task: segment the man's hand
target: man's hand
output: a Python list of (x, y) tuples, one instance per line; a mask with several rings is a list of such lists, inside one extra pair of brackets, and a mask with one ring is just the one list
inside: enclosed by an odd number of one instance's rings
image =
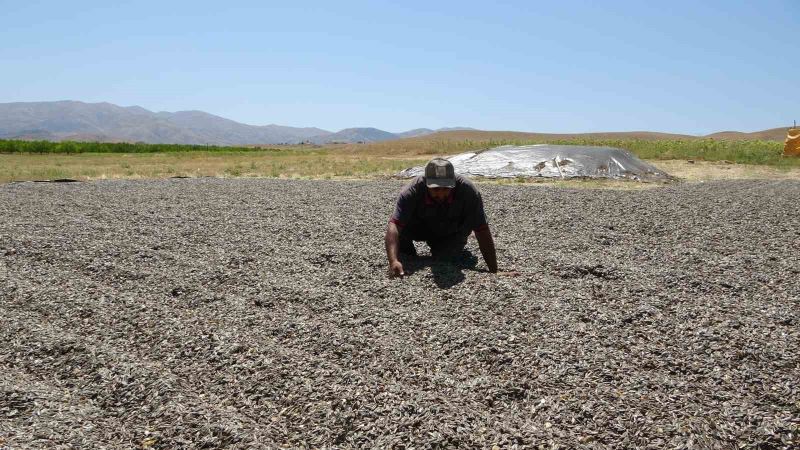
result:
[(397, 260), (391, 263), (390, 262), (389, 273), (390, 277), (394, 278), (395, 277), (401, 277), (401, 279), (405, 275), (403, 266), (401, 262)]
[(487, 265), (489, 272), (493, 273), (497, 273), (498, 270), (496, 258), (496, 250), (491, 232), (488, 226), (486, 226), (480, 230), (475, 231), (475, 236), (478, 241), (480, 251)]
[(398, 259), (399, 231), (395, 223), (390, 221), (387, 227), (385, 238), (385, 244), (387, 256), (389, 263), (389, 276), (393, 278), (396, 277), (402, 277), (405, 275), (402, 263)]

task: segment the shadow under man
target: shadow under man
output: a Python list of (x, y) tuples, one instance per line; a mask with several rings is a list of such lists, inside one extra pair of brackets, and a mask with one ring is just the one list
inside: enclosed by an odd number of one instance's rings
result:
[(453, 254), (430, 256), (413, 256), (401, 253), (400, 258), (407, 276), (419, 270), (430, 267), (433, 276), (434, 282), (440, 289), (448, 289), (460, 283), (465, 279), (464, 270), (476, 270), (478, 259), (468, 250), (465, 249)]

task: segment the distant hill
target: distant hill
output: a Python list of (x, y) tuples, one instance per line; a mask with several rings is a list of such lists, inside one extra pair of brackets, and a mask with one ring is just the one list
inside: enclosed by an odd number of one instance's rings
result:
[(717, 140), (763, 140), (784, 141), (787, 135), (787, 131), (789, 127), (781, 127), (760, 131), (747, 133), (734, 131), (726, 131), (714, 133), (706, 136), (705, 137)]
[(408, 138), (415, 137), (424, 136), (432, 134), (439, 132), (450, 131), (465, 130), (469, 130), (478, 131), (473, 128), (463, 127), (449, 127), (445, 128), (440, 128), (436, 130), (424, 128), (415, 129), (400, 133), (397, 133), (398, 136), (402, 138)]
[(468, 127), (444, 127), (446, 128), (441, 128), (435, 131), (479, 131), (475, 129)]
[(467, 140), (478, 141), (501, 140), (562, 140), (583, 138), (588, 139), (606, 139), (610, 140), (621, 139), (660, 140), (673, 139), (678, 140), (697, 139), (697, 136), (640, 131), (628, 132), (606, 132), (567, 134), (545, 133), (536, 133), (509, 131), (458, 130), (457, 130), (455, 131), (441, 131), (414, 139), (457, 141)]
[(421, 136), (427, 135), (437, 132), (431, 129), (425, 128), (419, 128), (400, 133), (396, 134), (402, 138), (405, 138)]
[(317, 128), (298, 128), (274, 125), (259, 126), (247, 125), (200, 111), (182, 111), (173, 113), (163, 112), (156, 114), (170, 123), (201, 137), (207, 143), (222, 143), (230, 145), (294, 143), (306, 140), (314, 136), (330, 135), (331, 132)]
[(315, 143), (346, 143), (369, 142), (378, 142), (387, 140), (398, 139), (398, 135), (385, 131), (374, 128), (348, 128), (332, 134), (327, 134), (320, 136), (311, 137), (309, 140)]
[[(461, 127), (433, 129), (419, 128), (396, 134), (374, 128), (347, 128), (336, 133), (313, 127), (292, 127), (276, 125), (248, 125), (201, 111), (153, 112), (138, 106), (123, 107), (109, 103), (87, 103), (75, 101), (0, 103), (0, 139), (99, 141), (104, 142), (128, 142), (228, 145), (291, 144), (310, 142), (319, 144), (336, 143), (366, 143), (405, 139), (468, 140), (555, 140), (581, 138), (592, 139), (639, 139), (652, 140), (675, 139), (697, 139), (703, 137), (643, 131), (566, 134), (531, 133), (510, 131), (484, 131)], [(750, 133), (729, 131), (712, 134), (704, 137), (715, 139), (762, 139), (782, 141), (785, 137), (785, 127)]]
[(132, 141), (178, 143), (204, 143), (201, 139), (190, 132), (159, 118), (153, 113), (138, 107), (125, 108), (108, 103), (91, 104), (71, 101), (57, 102), (13, 103), (0, 104), (0, 136), (7, 138), (34, 138), (43, 137), (48, 140), (63, 140), (73, 136), (94, 136), (103, 141)]
[(398, 133), (392, 133), (374, 128), (349, 128), (335, 133), (322, 136), (317, 136), (310, 139), (312, 142), (324, 144), (325, 143), (363, 143), (378, 142), (424, 136), (430, 135), (441, 131), (454, 130), (473, 130), (470, 128), (456, 127), (458, 128), (442, 128), (435, 130), (424, 128), (420, 128)]
[(298, 128), (271, 124), (262, 126), (248, 125), (201, 111), (153, 112), (138, 106), (124, 107), (108, 103), (87, 103), (76, 101), (57, 101), (53, 102), (0, 103), (0, 139), (15, 139), (59, 141), (64, 140), (110, 142), (128, 142), (229, 145), (288, 144), (307, 142), (323, 144), (334, 142), (350, 143), (367, 142), (376, 142), (435, 133), (432, 129), (421, 128), (402, 133), (392, 133), (374, 128), (348, 128), (335, 133), (315, 127)]
[(454, 141), (470, 140), (475, 141), (504, 140), (533, 140), (542, 141), (547, 140), (596, 139), (609, 140), (624, 140), (629, 139), (658, 141), (659, 140), (691, 140), (708, 138), (718, 140), (763, 140), (784, 141), (788, 128), (775, 128), (767, 130), (749, 133), (733, 132), (723, 132), (702, 136), (644, 131), (577, 133), (572, 134), (558, 133), (535, 133), (508, 131), (461, 130), (453, 131), (441, 131), (421, 136), (417, 136), (411, 139)]
[(330, 132), (317, 128), (297, 128), (274, 125), (260, 126), (247, 125), (200, 111), (162, 112), (154, 113), (138, 106), (122, 107), (108, 103), (88, 103), (73, 101), (10, 103), (0, 104), (0, 138), (94, 141), (229, 145), (293, 143), (300, 142), (312, 136), (320, 136)]

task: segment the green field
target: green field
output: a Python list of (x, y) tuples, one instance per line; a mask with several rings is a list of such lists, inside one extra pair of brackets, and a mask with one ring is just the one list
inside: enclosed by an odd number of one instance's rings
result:
[(467, 140), (423, 140), (410, 139), (406, 140), (390, 141), (359, 146), (351, 145), (346, 147), (351, 151), (367, 154), (402, 155), (448, 155), (506, 145), (518, 145), (541, 144), (607, 146), (629, 150), (641, 159), (652, 160), (660, 160), (689, 159), (703, 161), (726, 161), (739, 164), (751, 164), (793, 167), (800, 167), (800, 158), (782, 158), (783, 143), (775, 141), (723, 141), (707, 139), (685, 140), (597, 139), (528, 139), (524, 140), (496, 139), (479, 141)]
[(796, 172), (800, 167), (800, 158), (782, 158), (782, 143), (773, 141), (719, 141), (707, 139), (686, 140), (623, 140), (577, 139), (540, 141), (534, 140), (460, 140), (406, 139), (369, 144), (353, 144), (321, 147), (313, 146), (274, 146), (269, 148), (125, 143), (97, 143), (0, 140), (0, 182), (65, 178), (81, 179), (158, 178), (181, 176), (318, 178), (356, 178), (388, 176), (404, 168), (423, 163), (433, 155), (450, 155), (468, 151), (476, 151), (501, 145), (519, 145), (540, 143), (608, 146), (627, 149), (641, 158), (653, 162), (662, 161), (689, 160), (703, 162), (720, 162), (769, 168), (778, 172)]

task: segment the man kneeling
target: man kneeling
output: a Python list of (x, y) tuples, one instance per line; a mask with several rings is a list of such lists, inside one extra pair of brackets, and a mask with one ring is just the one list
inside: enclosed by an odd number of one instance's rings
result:
[(464, 177), (455, 174), (452, 163), (444, 159), (435, 158), (426, 165), (424, 176), (417, 177), (401, 191), (394, 211), (386, 230), (385, 243), (391, 276), (404, 276), (403, 266), (398, 257), (400, 252), (409, 256), (417, 256), (413, 241), (426, 241), (434, 258), (446, 258), (456, 256), (463, 251), (470, 233), (474, 232), (479, 244), (480, 250), (490, 272), (497, 273), (496, 252), (492, 236), (486, 220), (482, 198), (474, 184)]

